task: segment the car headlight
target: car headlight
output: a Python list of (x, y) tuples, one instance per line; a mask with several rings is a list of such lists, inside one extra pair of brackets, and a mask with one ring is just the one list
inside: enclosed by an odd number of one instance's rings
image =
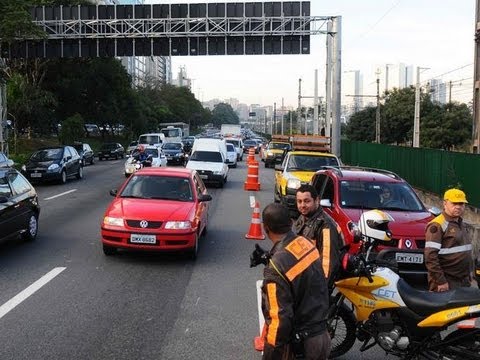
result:
[(58, 164), (54, 163), (55, 164), (51, 164), (48, 168), (47, 170), (49, 171), (53, 171), (58, 169), (60, 166)]
[(105, 218), (104, 216), (104, 223), (105, 225), (118, 226), (123, 226), (124, 224), (123, 218), (118, 218), (106, 216)]
[(25, 172), (26, 171), (26, 167), (27, 166), (23, 165), (21, 166), (21, 170)]
[(191, 222), (189, 221), (167, 221), (165, 225), (165, 229), (177, 229), (182, 230), (191, 229)]
[(269, 157), (270, 157), (274, 156), (273, 152), (269, 151), (267, 153), (268, 158)]
[(183, 154), (182, 153), (178, 153), (174, 156), (181, 157)]
[(301, 185), (301, 181), (299, 179), (295, 178), (289, 178), (287, 182), (287, 188), (296, 189), (300, 187)]
[(214, 171), (212, 172), (216, 175), (222, 175), (222, 170), (217, 170), (219, 171)]

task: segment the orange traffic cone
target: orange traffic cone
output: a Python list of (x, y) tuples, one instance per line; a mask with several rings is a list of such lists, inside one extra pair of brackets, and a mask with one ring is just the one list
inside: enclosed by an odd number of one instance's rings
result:
[(251, 164), (250, 163), (255, 161), (255, 150), (253, 148), (249, 148), (248, 156), (247, 160), (247, 164)]
[(252, 215), (251, 224), (248, 232), (245, 236), (246, 239), (259, 240), (264, 240), (265, 236), (262, 231), (261, 225), (260, 212), (260, 207), (258, 201), (255, 202), (254, 210)]
[(249, 162), (248, 167), (247, 178), (244, 184), (244, 190), (251, 191), (259, 191), (260, 189), (259, 176), (259, 166), (258, 162), (254, 161), (250, 163)]

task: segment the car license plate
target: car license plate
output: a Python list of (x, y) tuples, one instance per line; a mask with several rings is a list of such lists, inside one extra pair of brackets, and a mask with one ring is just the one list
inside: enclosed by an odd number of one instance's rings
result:
[(200, 178), (204, 179), (208, 179), (208, 175), (200, 175)]
[(424, 255), (422, 254), (399, 253), (398, 254), (397, 252), (395, 257), (397, 262), (402, 263), (422, 264), (423, 264), (424, 260)]
[(31, 177), (34, 178), (38, 178), (42, 177), (42, 174), (40, 173), (31, 173)]
[(156, 236), (154, 235), (134, 234), (131, 234), (130, 241), (132, 243), (151, 244), (155, 244), (156, 242)]

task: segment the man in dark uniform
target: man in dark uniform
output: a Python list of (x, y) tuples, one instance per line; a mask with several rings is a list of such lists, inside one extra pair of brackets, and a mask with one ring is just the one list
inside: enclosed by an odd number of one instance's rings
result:
[(443, 212), (429, 223), (426, 228), (426, 242), (424, 251), (425, 257), (425, 262), (428, 272), (429, 290), (439, 292), (446, 291), (460, 287), (469, 287), (471, 282), (473, 265), (472, 256), (472, 246), (468, 241), (462, 217), (465, 210), (465, 204), (468, 203), (464, 192), (458, 189), (449, 189), (444, 193)]
[(294, 225), (294, 229), (297, 234), (313, 241), (320, 253), (322, 266), (325, 275), (328, 280), (329, 287), (333, 286), (335, 280), (335, 276), (339, 270), (341, 261), (340, 256), (340, 249), (343, 245), (343, 239), (341, 235), (339, 226), (336, 223), (329, 215), (325, 213), (320, 205), (320, 200), (316, 191), (312, 185), (301, 185), (296, 192), (296, 198), (297, 208), (300, 214)]
[(264, 315), (266, 328), (263, 360), (270, 360), (279, 359), (284, 360), (295, 359), (294, 352), (294, 347), (304, 353), (305, 359), (312, 360), (327, 360), (330, 352), (331, 342), (326, 326), (326, 319), (329, 303), (327, 284), (320, 263), (320, 254), (312, 242), (300, 236), (295, 235), (291, 230), (292, 222), (290, 218), (288, 209), (279, 204), (268, 204), (262, 213), (264, 230), (266, 234), (274, 244), (270, 252), (270, 258), (264, 270), (264, 280), (262, 290), (262, 310)]

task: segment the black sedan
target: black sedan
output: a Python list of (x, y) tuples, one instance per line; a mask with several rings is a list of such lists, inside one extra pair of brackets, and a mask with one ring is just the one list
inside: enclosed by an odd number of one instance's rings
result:
[(75, 143), (73, 146), (77, 151), (82, 159), (82, 165), (84, 166), (87, 164), (93, 165), (95, 160), (94, 159), (94, 153), (92, 149), (89, 144), (85, 143)]
[(119, 158), (124, 158), (125, 152), (124, 148), (121, 144), (117, 143), (104, 143), (101, 147), (97, 154), (99, 160), (113, 158), (116, 160)]
[(162, 146), (162, 150), (166, 157), (168, 163), (180, 164), (184, 164), (186, 159), (185, 157), (185, 153), (183, 144), (180, 142), (172, 142), (170, 143), (166, 143)]
[(26, 163), (22, 168), (23, 173), (31, 182), (58, 181), (63, 184), (66, 183), (68, 177), (74, 176), (78, 179), (83, 179), (83, 172), (82, 159), (76, 150), (71, 146), (58, 146), (56, 147), (42, 148), (33, 153)]
[(36, 238), (38, 230), (38, 221), (40, 208), (36, 191), (26, 178), (14, 168), (0, 168), (0, 240), (4, 240), (15, 237), (19, 235), (26, 241), (32, 241)]

